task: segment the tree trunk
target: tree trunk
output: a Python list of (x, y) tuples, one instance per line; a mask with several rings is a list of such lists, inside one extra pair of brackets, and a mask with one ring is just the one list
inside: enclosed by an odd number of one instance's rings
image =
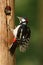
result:
[[(40, 28), (41, 37), (43, 37), (43, 0), (38, 0), (38, 15), (39, 27), (40, 25), (39, 29)], [(43, 41), (43, 40), (42, 39), (42, 41)]]
[[(9, 51), (9, 46), (12, 42), (13, 38), (13, 35), (11, 31), (10, 32), (8, 28), (7, 30), (7, 25), (8, 22), (9, 24), (13, 29), (14, 27), (14, 1), (16, 0), (4, 0), (0, 0), (0, 65), (15, 65), (16, 60), (15, 59), (15, 53), (14, 56), (11, 56), (10, 52)], [(11, 15), (7, 16), (5, 14), (4, 10), (7, 5), (6, 5), (6, 1), (7, 1), (7, 4), (10, 5), (11, 7)], [(7, 17), (7, 23), (6, 23), (6, 19)], [(10, 3), (11, 4), (9, 4), (9, 3)]]
[(38, 15), (39, 27), (40, 39), (39, 38), (40, 50), (40, 54), (41, 52), (40, 57), (40, 65), (43, 65), (43, 0), (38, 0)]

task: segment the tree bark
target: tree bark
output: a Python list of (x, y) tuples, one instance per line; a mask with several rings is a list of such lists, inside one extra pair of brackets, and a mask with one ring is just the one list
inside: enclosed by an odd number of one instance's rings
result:
[(9, 51), (9, 46), (12, 42), (13, 38), (13, 35), (11, 31), (10, 32), (8, 28), (7, 30), (6, 17), (7, 19), (7, 23), (9, 23), (9, 24), (13, 29), (14, 27), (14, 3), (15, 5), (14, 1), (16, 0), (7, 0), (8, 5), (9, 5), (9, 1), (10, 1), (11, 11), (11, 15), (10, 16), (6, 16), (4, 10), (7, 5), (6, 4), (6, 0), (0, 0), (0, 65), (15, 65), (16, 61), (15, 57), (15, 53), (14, 56), (11, 56), (10, 52)]

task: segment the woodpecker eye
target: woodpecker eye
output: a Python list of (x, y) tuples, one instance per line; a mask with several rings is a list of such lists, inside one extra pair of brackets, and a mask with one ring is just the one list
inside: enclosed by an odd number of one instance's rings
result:
[(11, 7), (10, 6), (6, 6), (4, 11), (6, 15), (10, 15), (11, 13)]

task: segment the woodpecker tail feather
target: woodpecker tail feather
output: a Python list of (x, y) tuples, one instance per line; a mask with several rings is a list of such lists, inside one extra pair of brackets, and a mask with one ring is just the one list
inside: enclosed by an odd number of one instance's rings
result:
[(15, 50), (17, 46), (16, 42), (14, 42), (10, 48), (9, 50), (12, 56), (13, 55), (14, 55)]

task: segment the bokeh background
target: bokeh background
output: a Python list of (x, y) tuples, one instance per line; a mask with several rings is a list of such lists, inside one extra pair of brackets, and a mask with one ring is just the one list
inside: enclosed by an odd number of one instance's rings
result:
[(16, 52), (16, 63), (17, 61), (16, 65), (43, 65), (43, 0), (15, 0), (15, 22), (16, 20), (15, 24), (18, 25), (19, 21), (18, 22), (17, 16), (19, 16), (28, 17), (29, 21), (28, 26), (30, 27), (31, 31), (31, 37), (30, 42), (30, 46), (26, 52), (22, 53), (21, 53), (17, 47)]

